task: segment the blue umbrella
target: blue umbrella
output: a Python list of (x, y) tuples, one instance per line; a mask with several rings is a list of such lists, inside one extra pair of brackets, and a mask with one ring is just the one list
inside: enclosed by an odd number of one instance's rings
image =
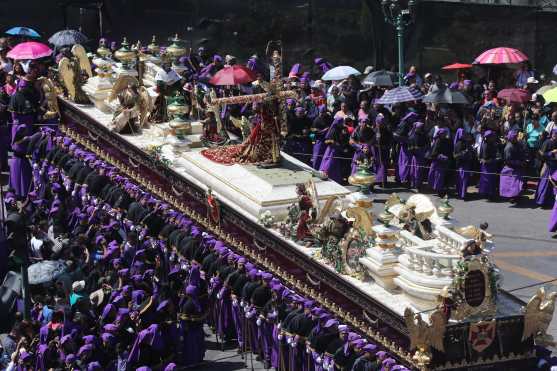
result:
[(57, 32), (50, 37), (48, 42), (58, 48), (65, 46), (70, 46), (72, 45), (85, 43), (88, 39), (88, 37), (79, 31), (75, 30), (68, 29), (62, 30)]
[(24, 36), (37, 38), (41, 37), (39, 33), (31, 28), (18, 26), (19, 27), (14, 27), (5, 32), (6, 34), (16, 36)]
[(417, 89), (413, 87), (403, 86), (388, 90), (384, 94), (376, 103), (381, 104), (394, 104), (399, 103), (419, 100), (423, 98), (423, 94)]

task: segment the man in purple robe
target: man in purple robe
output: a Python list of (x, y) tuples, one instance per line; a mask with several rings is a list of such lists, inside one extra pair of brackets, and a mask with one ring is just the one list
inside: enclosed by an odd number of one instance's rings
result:
[(470, 173), (476, 153), (473, 147), (473, 138), (470, 134), (466, 133), (463, 128), (458, 128), (455, 134), (453, 155), (455, 160), (457, 173), (456, 176), (456, 187), (457, 197), (461, 199), (465, 199), (467, 192), (468, 184), (469, 186)]
[[(551, 176), (550, 180), (553, 187), (554, 199), (555, 199), (554, 204), (550, 218), (550, 220), (548, 226), (548, 230), (553, 233), (557, 232), (557, 171), (554, 171), (552, 175)], [(557, 238), (557, 235), (555, 235), (554, 238)]]
[(425, 156), (427, 148), (427, 137), (424, 128), (424, 123), (418, 121), (414, 123), (409, 135), (408, 146), (408, 151), (411, 155), (411, 159), (409, 177), (410, 186), (415, 189), (420, 190), (421, 188), (425, 172), (426, 166)]
[(410, 171), (411, 155), (408, 150), (408, 135), (413, 125), (413, 123), (417, 121), (418, 115), (414, 112), (410, 112), (405, 115), (397, 126), (394, 135), (394, 139), (399, 143), (398, 167), (397, 165), (399, 179), (400, 183), (404, 184), (408, 183)]
[(434, 136), (429, 156), (431, 163), (428, 177), (428, 181), (431, 188), (441, 196), (444, 196), (446, 189), (445, 178), (451, 153), (452, 153), (449, 139), (448, 138), (448, 128), (439, 128)]
[(185, 299), (180, 307), (180, 327), (182, 334), (181, 336), (183, 340), (182, 363), (185, 367), (197, 364), (203, 361), (206, 349), (205, 342), (205, 335), (203, 329), (203, 324), (205, 317), (206, 310), (202, 306), (199, 300), (198, 287), (189, 284), (185, 289)]
[[(319, 170), (325, 173), (330, 179), (339, 183), (344, 183), (343, 174), (344, 176), (343, 167), (347, 160), (342, 157), (346, 155), (344, 150), (348, 142), (348, 134), (344, 125), (344, 118), (336, 118), (333, 122), (326, 135), (325, 136), (325, 144), (327, 145)], [(348, 164), (350, 164), (350, 160), (348, 160)]]
[(311, 160), (311, 164), (314, 169), (319, 170), (322, 160), (324, 154), (326, 149), (326, 144), (324, 143), (326, 135), (332, 122), (332, 118), (325, 105), (322, 105), (318, 107), (319, 113), (317, 117), (314, 119), (312, 124), (310, 138), (312, 138), (313, 144), (312, 155)]
[(392, 135), (386, 124), (384, 115), (380, 113), (376, 115), (374, 131), (375, 133), (375, 139), (373, 147), (374, 167), (376, 178), (376, 183), (381, 184), (382, 188), (385, 188), (387, 180), (387, 172), (389, 155), (392, 143)]
[(518, 141), (518, 130), (510, 130), (506, 137), (507, 141), (505, 146), (503, 155), (504, 165), (500, 177), (500, 196), (503, 197), (510, 198), (511, 202), (515, 203), (523, 188), (523, 181), (522, 174), (526, 159), (525, 155), (526, 151)]
[(14, 156), (10, 162), (10, 173), (9, 182), (10, 186), (14, 191), (15, 195), (22, 199), (26, 198), (28, 193), (29, 193), (32, 181), (32, 168), (30, 162), (26, 156), (26, 152), (29, 139), (27, 125), (23, 124), (18, 124), (14, 129), (12, 141), (11, 145)]
[(478, 190), (481, 196), (486, 197), (490, 200), (494, 200), (497, 195), (497, 174), (501, 157), (498, 141), (498, 138), (494, 131), (488, 130), (483, 134), (484, 140), (481, 145), (479, 154), (480, 166), (480, 171), (481, 171)]
[(553, 190), (549, 179), (552, 173), (557, 170), (557, 128), (553, 128), (551, 131), (550, 136), (542, 145), (539, 151), (539, 154), (542, 159), (544, 164), (542, 168), (541, 175), (537, 188), (535, 196), (535, 201), (538, 206), (549, 206), (554, 203)]

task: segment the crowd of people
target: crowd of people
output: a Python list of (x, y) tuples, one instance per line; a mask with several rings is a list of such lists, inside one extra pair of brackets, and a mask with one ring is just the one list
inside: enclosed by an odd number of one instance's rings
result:
[[(28, 318), (24, 318), (21, 297), (15, 301), (13, 311), (1, 323), (7, 333), (0, 336), (0, 366), (7, 370), (172, 370), (178, 367), (199, 365), (204, 359), (207, 323), (221, 342), (235, 346), (243, 353), (250, 351), (268, 367), (283, 370), (405, 370), (388, 353), (339, 321), (309, 298), (300, 295), (287, 287), (279, 280), (236, 253), (168, 204), (147, 193), (111, 166), (48, 127), (42, 127), (32, 138), (21, 154), (32, 163), (33, 175), (31, 190), (23, 200), (11, 191), (5, 196), (8, 229), (16, 233), (10, 222), (22, 221), (29, 230), (30, 244), (23, 243), (31, 261), (62, 260), (66, 268), (56, 279), (30, 287), (31, 306)], [(18, 257), (16, 236), (10, 246)], [(18, 124), (16, 133), (25, 128), (28, 124)]]

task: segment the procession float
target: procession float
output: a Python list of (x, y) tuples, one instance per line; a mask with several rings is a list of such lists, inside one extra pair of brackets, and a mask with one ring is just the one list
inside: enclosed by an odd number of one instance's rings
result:
[[(436, 206), (426, 195), (416, 194), (404, 200), (393, 193), (376, 216), (370, 186), (375, 182), (364, 163), (349, 179), (350, 187), (340, 186), (279, 149), (285, 126), (284, 100), (297, 94), (283, 83), (280, 43), (271, 43), (268, 55), (271, 77), (260, 94), (218, 97), (203, 85), (183, 87), (178, 83), (189, 53), (177, 36), (167, 48), (158, 47), (155, 39), (145, 48), (123, 42), (121, 48), (112, 53), (102, 40), (93, 60), (94, 70), (78, 45), (72, 57), (60, 62), (57, 85), (65, 92), (58, 99), (62, 132), (119, 169), (150, 192), (189, 216), (241, 254), (245, 255), (298, 291), (315, 299), (321, 306), (388, 351), (409, 368), (423, 370), (502, 370), (530, 370), (536, 358), (536, 347), (552, 346), (554, 340), (546, 332), (553, 315), (556, 293), (547, 293), (541, 288), (527, 304), (500, 288), (501, 273), (489, 255), (495, 242), (484, 226), (461, 225), (451, 218), (452, 208), (447, 198)], [(259, 119), (257, 125), (239, 137), (226, 133), (218, 114), (223, 105), (251, 103)], [(215, 118), (214, 128), (199, 119), (206, 116)]]

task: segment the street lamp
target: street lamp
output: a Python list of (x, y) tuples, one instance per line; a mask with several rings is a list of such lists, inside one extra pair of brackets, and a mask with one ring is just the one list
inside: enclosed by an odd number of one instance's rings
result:
[(404, 56), (404, 35), (405, 27), (414, 21), (415, 13), (415, 8), (416, 0), (409, 0), (407, 9), (404, 9), (398, 0), (382, 0), (381, 4), (383, 13), (385, 18), (385, 22), (395, 26), (397, 34), (399, 71), (399, 86), (403, 86)]

